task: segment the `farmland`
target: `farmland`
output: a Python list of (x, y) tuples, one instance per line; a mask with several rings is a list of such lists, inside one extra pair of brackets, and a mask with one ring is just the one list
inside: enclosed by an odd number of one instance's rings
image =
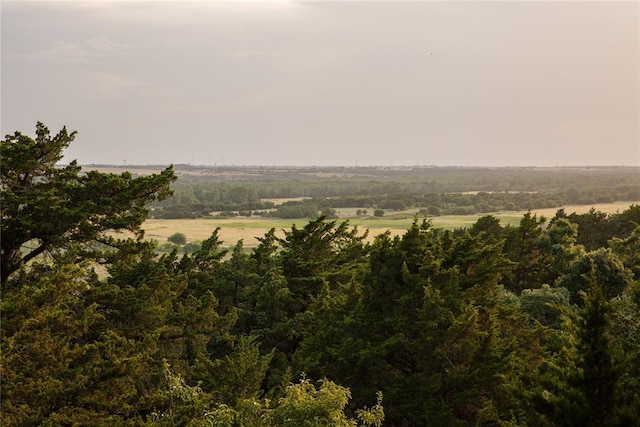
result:
[[(492, 214), (504, 225), (517, 225), (526, 211), (551, 219), (561, 207), (568, 213), (582, 214), (593, 208), (604, 213), (619, 213), (640, 200), (640, 169), (631, 167), (479, 168), (412, 166), (391, 168), (385, 167), (304, 167), (232, 166), (216, 167), (176, 165), (174, 169), (179, 179), (172, 185), (174, 196), (162, 202), (150, 204), (151, 217), (144, 223), (145, 237), (163, 243), (174, 233), (183, 233), (189, 243), (206, 240), (217, 227), (224, 246), (231, 246), (241, 239), (246, 247), (256, 247), (259, 238), (273, 228), (279, 237), (295, 223), (299, 228), (320, 214), (337, 221), (348, 220), (350, 225), (369, 230), (369, 239), (387, 231), (394, 235), (403, 234), (415, 219), (428, 218), (435, 228), (453, 229), (471, 226), (479, 217)], [(163, 170), (161, 166), (108, 166), (90, 165), (83, 168), (118, 174), (125, 169), (134, 175), (143, 176)]]
[[(276, 229), (281, 237), (283, 229), (288, 229), (294, 224), (300, 227), (307, 223), (306, 219), (289, 220), (265, 217), (257, 217), (243, 218), (238, 217), (230, 218), (207, 217), (192, 219), (148, 219), (143, 226), (146, 238), (164, 242), (175, 232), (184, 233), (189, 241), (201, 241), (209, 237), (215, 228), (220, 227), (219, 235), (225, 246), (231, 246), (241, 239), (246, 247), (254, 247), (259, 242), (254, 238), (262, 236), (272, 228)], [(357, 226), (362, 230), (368, 229), (370, 238), (387, 231), (394, 235), (403, 234), (410, 226), (417, 214), (417, 209), (393, 213), (380, 218), (372, 217), (358, 217), (353, 213), (354, 209), (338, 210), (338, 221), (348, 220), (351, 225)], [(428, 218), (436, 228), (453, 229), (471, 226), (481, 215), (448, 215)], [(571, 205), (563, 206), (567, 214), (574, 213), (581, 214), (587, 212), (592, 208), (604, 213), (613, 213), (620, 212), (628, 208), (634, 201), (626, 202), (605, 203), (589, 205)], [(503, 212), (493, 213), (504, 225), (517, 225), (525, 212)], [(544, 208), (530, 211), (538, 216), (553, 217), (559, 208)]]

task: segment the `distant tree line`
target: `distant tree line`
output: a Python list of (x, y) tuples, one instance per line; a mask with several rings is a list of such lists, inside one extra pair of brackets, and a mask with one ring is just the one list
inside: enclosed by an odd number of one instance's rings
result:
[(182, 186), (203, 189), (217, 188), (224, 192), (238, 185), (247, 186), (249, 194), (254, 191), (259, 199), (271, 198), (320, 197), (339, 197), (363, 195), (379, 195), (395, 193), (456, 193), (472, 191), (499, 192), (566, 192), (577, 198), (580, 192), (590, 191), (597, 195), (604, 189), (612, 188), (621, 193), (631, 192), (635, 194), (632, 199), (640, 196), (638, 185), (638, 167), (495, 168), (439, 167), (399, 167), (395, 168), (375, 167), (350, 167), (279, 168), (219, 167), (200, 170), (203, 175), (180, 174), (175, 190), (179, 193)]
[[(635, 168), (596, 168), (592, 170), (534, 169), (419, 168), (396, 171), (368, 168), (358, 168), (356, 173), (337, 175), (336, 171), (328, 177), (299, 170), (278, 174), (274, 172), (254, 172), (247, 177), (233, 180), (216, 177), (182, 175), (174, 185), (174, 194), (171, 198), (153, 203), (152, 216), (159, 218), (196, 218), (221, 213), (225, 215), (268, 215), (283, 218), (313, 218), (326, 208), (354, 208), (398, 210), (409, 209), (422, 209), (430, 215), (469, 215), (502, 211), (524, 211), (573, 204), (581, 205), (619, 201), (640, 201), (640, 175)], [(269, 199), (303, 198), (307, 199), (276, 204)]]
[(617, 193), (611, 191), (609, 195), (589, 198), (585, 196), (577, 201), (562, 193), (522, 193), (506, 192), (500, 193), (480, 192), (475, 194), (445, 193), (411, 194), (403, 193), (374, 196), (357, 196), (292, 200), (276, 204), (271, 201), (236, 204), (232, 203), (216, 204), (178, 204), (153, 208), (153, 218), (197, 218), (216, 214), (224, 216), (245, 216), (258, 215), (282, 218), (312, 218), (321, 214), (323, 209), (357, 208), (395, 210), (416, 209), (426, 216), (455, 215), (471, 215), (504, 211), (525, 211), (546, 208), (552, 208), (574, 203), (581, 204), (605, 203), (620, 200)]

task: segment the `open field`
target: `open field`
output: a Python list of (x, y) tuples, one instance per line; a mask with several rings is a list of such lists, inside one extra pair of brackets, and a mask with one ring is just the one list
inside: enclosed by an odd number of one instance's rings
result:
[[(173, 220), (155, 219), (147, 220), (143, 226), (146, 238), (165, 242), (174, 232), (180, 232), (186, 235), (188, 241), (200, 241), (209, 237), (216, 227), (220, 227), (219, 235), (225, 246), (232, 246), (242, 238), (246, 247), (255, 247), (258, 243), (255, 237), (262, 237), (272, 228), (276, 228), (276, 235), (283, 237), (284, 231), (291, 228), (293, 224), (301, 228), (309, 221), (304, 219), (294, 220), (284, 220), (269, 218), (255, 218), (209, 219), (177, 219)], [(350, 224), (357, 225), (361, 230), (369, 229), (370, 237), (389, 231), (394, 235), (401, 234), (411, 225), (412, 219), (385, 220), (349, 220)]]
[[(303, 219), (291, 220), (255, 217), (247, 218), (211, 218), (189, 219), (148, 219), (143, 226), (146, 238), (163, 242), (174, 233), (179, 232), (184, 233), (189, 241), (200, 241), (208, 238), (216, 227), (220, 227), (219, 235), (225, 246), (234, 244), (242, 238), (246, 247), (254, 247), (259, 242), (254, 238), (262, 236), (272, 228), (277, 230), (279, 236), (283, 236), (282, 229), (289, 229), (294, 224), (302, 228), (308, 221)], [(338, 221), (348, 219), (350, 224), (355, 225), (362, 230), (369, 229), (370, 238), (387, 231), (394, 235), (403, 234), (414, 220), (415, 211), (406, 211), (391, 213), (379, 218), (369, 217), (358, 217), (346, 209), (337, 211), (341, 217)], [(462, 215), (458, 216), (443, 216), (430, 218), (434, 227), (440, 228), (451, 229), (471, 226), (481, 215)], [(625, 210), (631, 205), (638, 202), (617, 202), (611, 203), (580, 206), (564, 206), (567, 214), (588, 212), (592, 207), (599, 211), (607, 213), (613, 213)], [(525, 212), (502, 212), (493, 214), (500, 219), (502, 224), (517, 225)], [(558, 208), (533, 210), (532, 213), (549, 218), (554, 216)]]
[[(640, 201), (618, 201), (618, 202), (587, 205), (572, 205), (564, 206), (565, 212), (568, 214), (575, 213), (580, 214), (587, 213), (591, 208), (606, 213), (612, 213), (621, 212), (627, 209), (634, 204), (640, 204)], [(548, 218), (553, 217), (559, 208), (550, 208), (546, 209), (540, 209), (532, 210), (532, 213), (536, 213), (538, 216), (543, 215)]]

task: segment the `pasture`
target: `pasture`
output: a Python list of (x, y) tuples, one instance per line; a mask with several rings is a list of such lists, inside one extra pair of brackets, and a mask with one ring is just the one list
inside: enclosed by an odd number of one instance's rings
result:
[[(297, 227), (302, 227), (309, 221), (303, 219), (291, 220), (272, 218), (256, 217), (215, 218), (183, 219), (149, 219), (143, 225), (146, 238), (155, 240), (161, 243), (167, 241), (168, 237), (177, 232), (185, 233), (188, 241), (201, 241), (209, 237), (216, 228), (220, 228), (219, 235), (225, 246), (231, 246), (241, 239), (246, 247), (255, 247), (258, 243), (255, 237), (261, 237), (272, 228), (276, 229), (278, 236), (284, 236), (283, 230), (289, 230), (294, 223)], [(403, 234), (412, 224), (417, 210), (410, 210), (398, 212), (389, 211), (383, 217), (361, 216), (355, 216), (355, 209), (338, 209), (339, 221), (348, 220), (350, 224), (356, 226), (362, 230), (369, 229), (369, 239), (388, 231), (393, 235)], [(479, 215), (442, 216), (429, 218), (435, 228), (452, 229), (471, 226), (479, 218), (485, 214)], [(607, 213), (621, 212), (636, 202), (616, 202), (581, 206), (577, 205), (564, 206), (565, 212), (569, 214), (574, 212), (579, 214), (588, 212), (592, 207), (599, 211)], [(517, 225), (526, 211), (518, 212), (500, 212), (491, 214), (500, 219), (502, 224)], [(559, 208), (550, 208), (530, 211), (538, 216), (553, 217)]]

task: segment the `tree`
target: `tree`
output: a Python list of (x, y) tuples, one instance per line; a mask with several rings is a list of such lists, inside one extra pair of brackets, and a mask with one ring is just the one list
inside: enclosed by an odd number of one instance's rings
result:
[(144, 235), (141, 226), (148, 213), (145, 204), (150, 201), (164, 199), (171, 194), (170, 185), (176, 178), (171, 166), (157, 175), (134, 178), (128, 171), (118, 175), (91, 171), (83, 173), (75, 160), (65, 167), (56, 166), (63, 156), (63, 152), (75, 138), (76, 132), (68, 133), (65, 127), (53, 138), (45, 125), (37, 122), (35, 139), (18, 132), (6, 136), (0, 145), (1, 181), (0, 201), (2, 206), (1, 243), (1, 284), (5, 284), (10, 276), (31, 260), (43, 254), (55, 256), (74, 246), (87, 256), (96, 259), (106, 256), (105, 250), (96, 251), (98, 242), (113, 250), (127, 244), (132, 240), (117, 240), (109, 234), (114, 231), (131, 231), (138, 240)]
[(157, 394), (163, 387), (159, 374), (161, 368), (157, 348), (158, 327), (165, 328), (166, 316), (158, 316), (159, 309), (156, 297), (147, 303), (147, 295), (166, 296), (166, 292), (149, 292), (145, 289), (124, 289), (98, 282), (79, 265), (57, 265), (44, 275), (34, 269), (15, 278), (23, 284), (4, 291), (1, 305), (2, 323), (1, 334), (3, 351), (0, 358), (3, 382), (1, 393), (2, 407), (1, 423), (7, 425), (140, 425), (141, 417), (155, 407), (165, 407), (169, 399)]
[(384, 216), (385, 211), (382, 209), (375, 209), (374, 212), (374, 216), (376, 217), (380, 217)]
[(469, 231), (471, 235), (475, 236), (478, 235), (482, 235), (484, 239), (493, 241), (502, 239), (504, 236), (504, 230), (500, 224), (500, 220), (492, 215), (488, 215), (478, 219), (472, 226)]
[(324, 375), (341, 384), (348, 385), (353, 393), (353, 406), (363, 405), (379, 389), (385, 396), (388, 425), (474, 425), (508, 418), (510, 401), (501, 391), (503, 377), (515, 366), (505, 361), (532, 354), (527, 335), (521, 334), (525, 317), (497, 305), (496, 285), (508, 263), (501, 252), (502, 242), (486, 242), (467, 233), (442, 232), (431, 229), (428, 220), (420, 224), (416, 219), (405, 235), (392, 238), (389, 233), (377, 236), (367, 252), (367, 264), (339, 288), (326, 287), (314, 300), (309, 309), (315, 316), (293, 358), (295, 369), (317, 376)]
[[(634, 425), (640, 414), (640, 402), (638, 398), (640, 387), (637, 370), (638, 352), (637, 335), (632, 348), (624, 349), (625, 339), (617, 333), (623, 331), (611, 323), (615, 316), (615, 305), (606, 297), (608, 278), (597, 275), (598, 266), (592, 260), (590, 271), (584, 275), (587, 285), (586, 291), (579, 291), (583, 302), (576, 312), (565, 309), (566, 336), (563, 350), (556, 356), (543, 363), (537, 373), (539, 384), (527, 393), (538, 413), (553, 425), (580, 426), (611, 426)], [(634, 330), (639, 327), (635, 318)]]
[(607, 214), (596, 210), (592, 207), (587, 213), (581, 214), (572, 213), (567, 218), (572, 222), (578, 225), (578, 230), (577, 243), (581, 244), (589, 251), (595, 250), (601, 247), (606, 247), (608, 239), (612, 237), (609, 233), (608, 226), (608, 222)]
[(309, 305), (320, 291), (325, 283), (331, 287), (336, 288), (351, 277), (351, 268), (361, 260), (363, 245), (366, 234), (362, 235), (356, 227), (351, 228), (346, 221), (336, 225), (336, 221), (325, 221), (325, 217), (319, 217), (300, 229), (293, 225), (290, 231), (285, 231), (285, 237), (279, 240), (282, 247), (281, 257), (283, 273), (287, 280), (288, 286), (294, 298), (291, 302), (290, 307), (294, 313), (303, 312)]
[(328, 219), (334, 219), (338, 218), (338, 215), (336, 210), (332, 208), (328, 207), (321, 209), (321, 215)]
[[(120, 252), (108, 269), (108, 277), (102, 280), (90, 270), (90, 263), (66, 264), (61, 261), (28, 269), (11, 280), (18, 283), (4, 291), (0, 302), (2, 351), (0, 365), (3, 380), (12, 381), (0, 390), (3, 407), (1, 418), (3, 425), (141, 425), (159, 415), (169, 425), (185, 425), (205, 415), (204, 402), (211, 403), (210, 393), (219, 393), (232, 387), (252, 391), (252, 378), (260, 375), (261, 359), (252, 358), (250, 343), (241, 346), (228, 357), (215, 357), (229, 348), (229, 330), (235, 316), (218, 316), (216, 298), (208, 291), (195, 296), (190, 284), (201, 271), (195, 270), (183, 271), (175, 252), (158, 258), (150, 244), (135, 253)], [(176, 389), (181, 379), (207, 388), (198, 399), (184, 398), (196, 389), (185, 384), (182, 391)], [(242, 372), (243, 383), (229, 381), (234, 372)]]
[(177, 245), (182, 245), (186, 244), (186, 237), (184, 233), (177, 232), (168, 237), (168, 241)]
[(584, 254), (584, 248), (580, 245), (576, 244), (576, 239), (578, 232), (578, 228), (576, 224), (572, 223), (565, 218), (555, 218), (548, 228), (539, 240), (540, 257), (539, 264), (546, 266), (541, 272), (540, 279), (543, 283), (552, 284), (563, 274), (567, 272), (574, 261)]
[(541, 277), (546, 267), (540, 263), (540, 239), (543, 234), (543, 225), (546, 220), (544, 217), (537, 218), (537, 216), (527, 212), (522, 218), (518, 227), (508, 227), (506, 233), (506, 238), (504, 250), (510, 260), (517, 264), (513, 265), (512, 277), (508, 277), (507, 283), (504, 285), (511, 291), (519, 292), (528, 288), (538, 288), (541, 284)]
[(584, 254), (577, 259), (570, 265), (565, 274), (558, 279), (557, 285), (566, 288), (570, 291), (570, 303), (581, 305), (583, 299), (580, 295), (580, 291), (587, 291), (589, 288), (589, 274), (595, 274), (596, 280), (601, 284), (602, 292), (605, 298), (610, 299), (621, 295), (630, 284), (633, 278), (633, 273), (625, 268), (624, 264), (613, 253), (610, 249), (600, 248), (598, 250)]
[[(327, 380), (322, 380), (318, 389), (307, 379), (302, 378), (298, 384), (292, 384), (287, 388), (285, 396), (279, 400), (279, 404), (273, 411), (274, 424), (280, 426), (324, 426), (347, 427), (357, 425), (355, 420), (349, 419), (344, 413), (344, 408), (347, 404), (351, 396), (349, 390)], [(381, 404), (382, 395), (378, 395), (378, 404), (370, 410), (365, 409), (357, 411), (358, 417), (363, 425), (381, 426), (384, 419), (384, 414)]]
[(633, 274), (636, 280), (640, 280), (640, 251), (636, 248), (640, 247), (640, 226), (639, 224), (626, 239), (614, 238), (609, 242), (613, 252)]
[(281, 398), (273, 402), (267, 399), (263, 400), (247, 399), (240, 402), (233, 408), (223, 404), (208, 414), (209, 425), (220, 426), (249, 426), (276, 427), (288, 426), (321, 427), (350, 427), (363, 426), (380, 427), (385, 419), (381, 392), (377, 397), (377, 404), (370, 408), (357, 409), (355, 419), (346, 415), (344, 409), (351, 396), (349, 389), (336, 384), (328, 380), (321, 380), (318, 388), (303, 376), (298, 383), (288, 385)]
[(569, 292), (567, 289), (560, 287), (551, 288), (548, 284), (543, 284), (541, 288), (537, 289), (524, 289), (519, 297), (520, 306), (522, 311), (528, 314), (543, 325), (559, 329), (562, 323), (561, 314), (557, 307), (564, 307), (569, 305)]

